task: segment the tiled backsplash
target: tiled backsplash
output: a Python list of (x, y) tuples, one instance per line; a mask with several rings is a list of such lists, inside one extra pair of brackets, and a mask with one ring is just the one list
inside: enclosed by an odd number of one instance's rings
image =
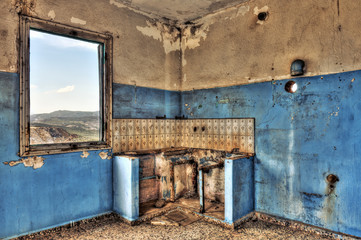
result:
[(254, 153), (254, 119), (249, 118), (247, 119), (189, 119), (185, 120), (165, 119), (113, 119), (113, 148), (114, 152), (119, 152), (154, 149), (176, 147), (184, 147), (199, 148), (230, 151), (235, 148), (239, 148), (239, 152)]

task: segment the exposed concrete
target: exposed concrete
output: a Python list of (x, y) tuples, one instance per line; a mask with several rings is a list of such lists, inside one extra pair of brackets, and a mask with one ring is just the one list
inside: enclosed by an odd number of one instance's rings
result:
[[(310, 76), (356, 70), (361, 68), (361, 52), (354, 49), (361, 49), (361, 41), (359, 37), (361, 33), (359, 26), (361, 21), (357, 15), (361, 10), (361, 5), (356, 1), (337, 0), (329, 1), (325, 0), (317, 1), (277, 1), (255, 0), (204, 17), (184, 27), (182, 38), (182, 55), (183, 61), (182, 90), (187, 90), (244, 84), (290, 78), (290, 66), (293, 60), (298, 59), (304, 60), (306, 64), (306, 76)], [(265, 22), (257, 19), (258, 12), (267, 11), (269, 15)]]

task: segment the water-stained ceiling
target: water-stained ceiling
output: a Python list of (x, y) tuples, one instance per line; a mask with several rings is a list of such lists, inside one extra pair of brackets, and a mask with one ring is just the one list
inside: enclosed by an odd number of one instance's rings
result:
[(114, 0), (127, 6), (144, 12), (150, 14), (152, 14), (180, 22), (184, 22), (196, 19), (203, 16), (216, 11), (237, 5), (244, 2), (249, 0)]

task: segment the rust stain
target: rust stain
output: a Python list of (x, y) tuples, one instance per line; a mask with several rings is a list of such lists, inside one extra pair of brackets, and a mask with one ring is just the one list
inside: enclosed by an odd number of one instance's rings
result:
[(323, 214), (325, 222), (330, 223), (332, 223), (335, 219), (335, 215), (336, 197), (337, 199), (336, 190), (336, 185), (339, 180), (337, 176), (333, 174), (329, 174), (326, 178), (327, 185), (325, 191), (326, 199), (325, 197), (323, 208)]
[(23, 163), (25, 167), (32, 167), (33, 169), (37, 169), (42, 167), (44, 164), (44, 160), (46, 159), (42, 157), (34, 156), (35, 157), (30, 157), (18, 160), (18, 161), (3, 162), (3, 164), (8, 165), (12, 167), (17, 165)]

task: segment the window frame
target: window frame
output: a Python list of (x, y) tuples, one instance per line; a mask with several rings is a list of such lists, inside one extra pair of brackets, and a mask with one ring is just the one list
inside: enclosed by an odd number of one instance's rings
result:
[[(19, 155), (23, 157), (28, 156), (42, 155), (90, 150), (110, 149), (112, 145), (112, 57), (113, 37), (109, 34), (104, 34), (78, 28), (54, 22), (26, 16), (20, 16), (20, 39), (19, 64), (20, 86), (19, 120), (20, 124)], [(103, 45), (103, 57), (99, 59), (99, 66), (102, 70), (100, 73), (101, 77), (100, 92), (100, 97), (101, 107), (100, 111), (102, 131), (101, 141), (89, 142), (59, 143), (36, 145), (30, 145), (30, 29), (41, 31), (48, 33), (81, 40), (99, 43)]]

